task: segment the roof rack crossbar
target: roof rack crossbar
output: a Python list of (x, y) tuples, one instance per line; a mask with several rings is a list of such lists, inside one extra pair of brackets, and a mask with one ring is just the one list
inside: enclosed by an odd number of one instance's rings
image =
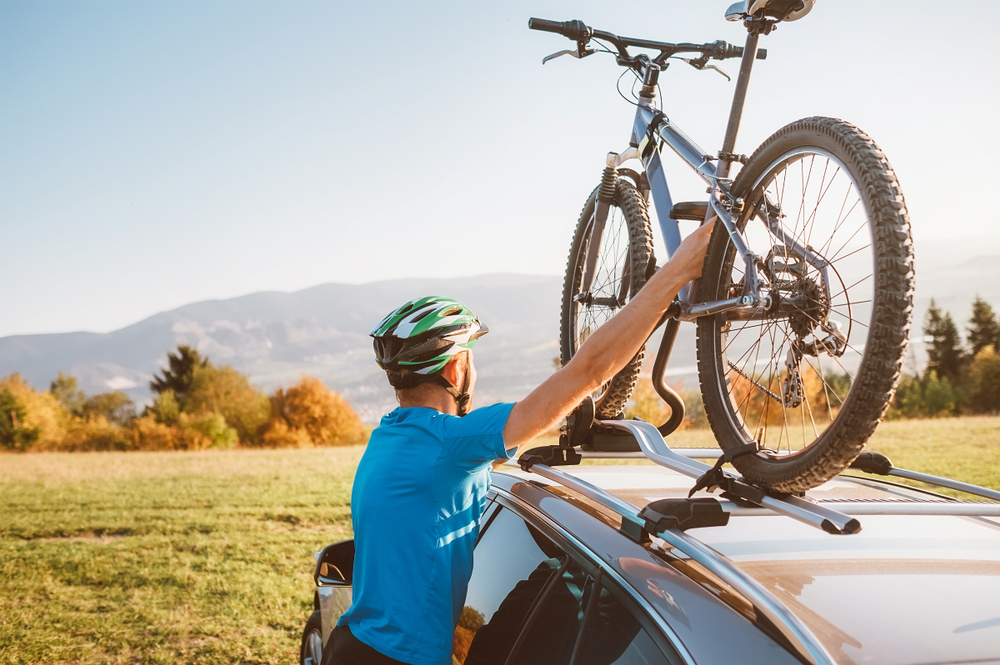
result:
[[(878, 502), (858, 501), (839, 504), (839, 509), (845, 513), (853, 516), (864, 515), (942, 516), (1000, 517), (1000, 505), (983, 502), (917, 502)], [(728, 501), (722, 501), (722, 509), (734, 517), (765, 516), (774, 516), (773, 511), (759, 507), (744, 507)]]
[[(660, 465), (695, 479), (700, 477), (712, 467), (672, 451), (654, 426), (643, 421), (629, 420), (603, 420), (601, 424), (630, 432), (634, 437), (647, 458)], [(758, 504), (774, 511), (833, 534), (852, 534), (861, 531), (861, 524), (856, 518), (806, 500), (792, 496), (780, 498), (765, 495)]]
[(990, 489), (941, 477), (894, 467), (888, 471), (888, 475), (914, 480), (937, 486), (959, 491), (978, 496), (991, 499), (995, 501), (1000, 501), (1000, 491)]
[[(681, 553), (700, 564), (739, 593), (774, 624), (797, 652), (814, 665), (833, 665), (835, 661), (815, 635), (768, 590), (724, 556), (680, 530), (667, 529), (653, 535), (661, 538)], [(639, 517), (639, 508), (586, 481), (543, 464), (533, 464), (530, 468), (531, 472), (559, 483), (608, 508), (620, 515), (625, 523), (643, 528), (646, 521)]]

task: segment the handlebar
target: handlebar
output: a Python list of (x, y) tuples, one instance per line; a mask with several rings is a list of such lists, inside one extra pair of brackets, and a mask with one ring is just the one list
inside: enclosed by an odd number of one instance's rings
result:
[[(560, 22), (530, 17), (528, 24), (529, 29), (556, 33), (578, 42), (581, 50), (593, 37), (613, 43), (618, 51), (619, 64), (632, 67), (636, 64), (626, 49), (630, 46), (659, 50), (659, 55), (651, 61), (661, 65), (671, 56), (677, 53), (690, 52), (702, 53), (705, 57), (718, 60), (742, 57), (744, 49), (721, 40), (700, 45), (688, 43), (670, 43), (618, 36), (604, 31), (596, 30), (579, 20)], [(767, 54), (766, 49), (757, 49), (756, 59), (765, 59)]]

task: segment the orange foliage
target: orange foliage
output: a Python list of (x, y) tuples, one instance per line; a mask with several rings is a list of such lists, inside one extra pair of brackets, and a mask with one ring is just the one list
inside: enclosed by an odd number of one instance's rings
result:
[[(831, 395), (830, 402), (832, 406), (828, 409), (827, 393), (829, 389), (825, 389), (823, 380), (810, 365), (806, 364), (799, 370), (803, 385), (803, 392), (806, 398), (800, 406), (794, 408), (785, 407), (746, 378), (734, 371), (729, 371), (730, 394), (748, 428), (767, 427), (814, 422), (818, 425), (828, 423), (837, 412), (840, 404), (836, 396)], [(755, 377), (755, 381), (780, 397), (786, 373), (782, 371), (780, 375)]]
[(59, 450), (66, 433), (66, 427), (71, 417), (55, 396), (47, 392), (37, 392), (21, 378), (20, 373), (15, 373), (0, 380), (0, 389), (8, 389), (25, 411), (24, 422), (20, 425), (30, 430), (38, 429), (38, 436), (30, 448), (36, 450)]
[(346, 401), (317, 378), (303, 375), (298, 383), (286, 389), (278, 389), (271, 398), (271, 417), (264, 429), (261, 439), (265, 446), (303, 448), (307, 447), (347, 445), (363, 443), (366, 437), (364, 428), (357, 415)]

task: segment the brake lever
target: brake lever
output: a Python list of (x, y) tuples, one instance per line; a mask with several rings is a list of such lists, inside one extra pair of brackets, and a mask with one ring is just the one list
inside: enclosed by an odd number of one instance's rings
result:
[(594, 53), (596, 51), (581, 47), (576, 50), (565, 50), (554, 53), (543, 58), (541, 63), (544, 64), (549, 61), (564, 55), (569, 55), (578, 59), (588, 56)]
[(684, 61), (696, 69), (700, 70), (711, 69), (716, 71), (725, 77), (727, 81), (731, 81), (730, 75), (723, 70), (713, 64), (707, 64), (706, 60), (702, 58), (678, 58)]

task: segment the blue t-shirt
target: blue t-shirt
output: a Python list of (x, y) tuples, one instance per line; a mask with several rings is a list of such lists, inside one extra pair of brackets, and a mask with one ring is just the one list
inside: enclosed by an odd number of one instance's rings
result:
[(416, 665), (451, 665), (455, 625), (464, 606), (473, 564), (473, 552), (489, 486), (491, 462), (511, 457), (516, 450), (506, 451), (502, 433), (513, 404), (498, 404), (475, 410), (461, 418), (423, 407), (399, 408), (384, 416), (372, 434), (355, 476), (351, 506), (356, 550), (353, 584), (353, 604), (337, 623), (349, 626), (353, 636), (391, 658)]

